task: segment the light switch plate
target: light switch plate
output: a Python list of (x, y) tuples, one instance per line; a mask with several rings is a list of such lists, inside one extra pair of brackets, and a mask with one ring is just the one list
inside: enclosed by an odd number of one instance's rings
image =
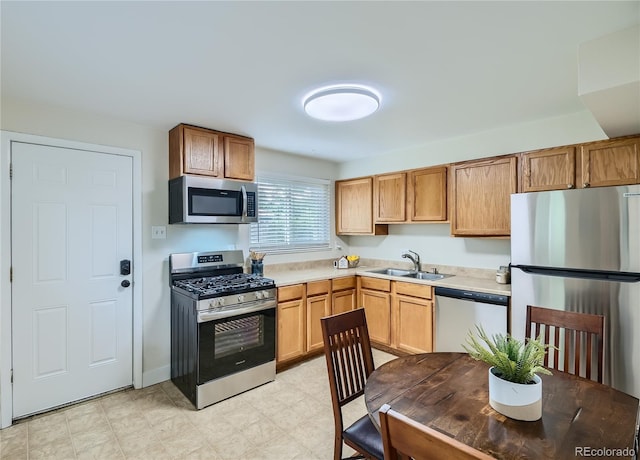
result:
[(152, 226), (152, 239), (166, 239), (166, 226)]

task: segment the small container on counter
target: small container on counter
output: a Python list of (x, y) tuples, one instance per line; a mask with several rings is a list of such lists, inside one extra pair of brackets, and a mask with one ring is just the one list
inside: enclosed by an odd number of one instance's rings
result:
[(496, 282), (500, 284), (510, 284), (510, 270), (508, 266), (500, 266), (496, 273)]

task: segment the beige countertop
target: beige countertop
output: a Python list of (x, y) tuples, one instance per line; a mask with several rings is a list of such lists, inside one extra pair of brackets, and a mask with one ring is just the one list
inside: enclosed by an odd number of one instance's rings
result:
[(282, 286), (357, 275), (435, 286), (439, 286), (507, 296), (511, 296), (511, 284), (497, 284), (494, 278), (489, 278), (485, 272), (480, 276), (471, 276), (479, 272), (478, 270), (455, 269), (451, 267), (447, 270), (439, 269), (443, 273), (450, 273), (455, 275), (435, 281), (420, 280), (404, 277), (371, 273), (367, 271), (381, 267), (377, 264), (368, 266), (364, 265), (351, 269), (338, 269), (331, 267), (322, 267), (319, 262), (315, 268), (300, 266), (290, 269), (269, 270), (269, 266), (265, 266), (265, 276), (274, 279), (278, 287)]

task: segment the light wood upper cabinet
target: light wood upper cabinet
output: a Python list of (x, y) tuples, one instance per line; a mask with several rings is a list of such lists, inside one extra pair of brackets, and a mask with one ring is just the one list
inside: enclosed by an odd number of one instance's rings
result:
[(517, 192), (517, 159), (514, 155), (486, 160), (465, 162), (451, 165), (450, 170), (450, 210), (451, 232), (453, 236), (510, 236), (510, 195)]
[(386, 235), (388, 231), (387, 227), (383, 225), (374, 225), (373, 218), (373, 177), (364, 177), (355, 179), (336, 181), (336, 234)]
[(425, 168), (374, 176), (374, 202), (375, 222), (384, 223), (405, 223), (438, 222), (447, 221), (447, 166), (441, 167)]
[(575, 170), (575, 146), (567, 146), (524, 153), (520, 156), (521, 166), (521, 192), (527, 192), (568, 189), (575, 188), (576, 179)]
[(640, 183), (640, 137), (632, 137), (603, 141), (580, 145), (577, 162), (580, 179), (578, 185), (583, 188), (592, 187), (627, 185)]
[(408, 220), (412, 222), (434, 222), (447, 220), (447, 167), (433, 167), (420, 169), (409, 171), (408, 175), (407, 200)]
[(375, 176), (374, 179), (374, 202), (375, 222), (385, 223), (392, 222), (404, 222), (406, 219), (406, 192), (407, 188), (406, 179), (406, 174), (402, 172)]
[(255, 156), (253, 139), (198, 127), (181, 124), (172, 129), (169, 133), (169, 179), (187, 174), (202, 175), (212, 177), (253, 181), (255, 176), (254, 172)]
[(229, 135), (224, 135), (224, 176), (227, 178), (242, 180), (253, 181), (255, 176), (255, 150), (254, 139)]
[(170, 179), (186, 174), (193, 174), (220, 177), (223, 173), (222, 165), (223, 159), (221, 152), (221, 137), (219, 133), (201, 128), (179, 125), (169, 131), (169, 169)]

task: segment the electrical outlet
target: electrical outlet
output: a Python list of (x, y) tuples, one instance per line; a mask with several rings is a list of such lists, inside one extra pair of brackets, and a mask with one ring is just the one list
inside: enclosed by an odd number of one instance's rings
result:
[(152, 226), (152, 239), (166, 239), (166, 226)]

